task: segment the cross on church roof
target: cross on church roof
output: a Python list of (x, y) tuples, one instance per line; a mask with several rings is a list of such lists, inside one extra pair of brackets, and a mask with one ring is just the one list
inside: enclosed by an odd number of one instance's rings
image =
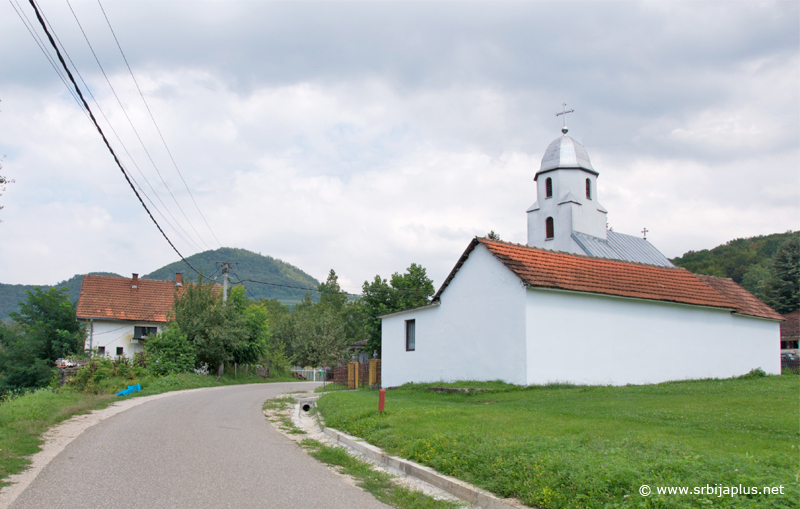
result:
[(642, 231), (643, 235), (643, 239), (646, 240), (646, 235), (649, 230), (645, 227)]
[(562, 108), (563, 106), (563, 108), (562, 112), (556, 114), (556, 116), (560, 116), (563, 115), (564, 117), (564, 123), (562, 129), (562, 133), (566, 134), (568, 131), (568, 129), (566, 125), (566, 114), (574, 112), (574, 109), (566, 110), (566, 103), (563, 103)]

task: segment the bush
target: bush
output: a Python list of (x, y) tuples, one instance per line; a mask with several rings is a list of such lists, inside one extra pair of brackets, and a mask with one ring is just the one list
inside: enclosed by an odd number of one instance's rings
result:
[(163, 375), (192, 371), (195, 365), (195, 349), (177, 323), (173, 323), (168, 329), (154, 336), (149, 336), (145, 347), (146, 363), (150, 372), (154, 374)]
[(138, 378), (147, 374), (146, 368), (133, 366), (125, 357), (112, 360), (105, 358), (94, 358), (85, 366), (80, 369), (67, 381), (66, 386), (81, 392), (97, 394), (106, 393), (114, 393), (136, 383)]

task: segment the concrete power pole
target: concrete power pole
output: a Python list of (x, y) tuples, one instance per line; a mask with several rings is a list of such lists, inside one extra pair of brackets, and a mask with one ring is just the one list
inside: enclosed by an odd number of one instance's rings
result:
[(223, 290), (223, 307), (227, 300), (228, 290), (229, 278), (229, 274), (230, 266), (231, 262), (221, 262), (224, 266), (223, 270), (222, 268), (222, 273), (224, 277)]

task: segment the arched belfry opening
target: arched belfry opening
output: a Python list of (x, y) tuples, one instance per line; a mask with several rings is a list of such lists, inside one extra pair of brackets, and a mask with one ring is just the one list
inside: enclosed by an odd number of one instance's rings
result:
[(545, 222), (545, 228), (546, 232), (545, 239), (549, 240), (554, 238), (554, 221), (552, 217), (547, 217), (546, 221)]

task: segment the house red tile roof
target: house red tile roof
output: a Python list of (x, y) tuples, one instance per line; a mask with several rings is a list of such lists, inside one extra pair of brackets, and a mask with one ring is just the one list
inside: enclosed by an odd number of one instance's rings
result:
[(800, 309), (786, 314), (782, 315), (783, 320), (780, 327), (781, 331), (781, 339), (786, 340), (797, 339), (800, 335)]
[(444, 290), (474, 248), (479, 244), (484, 245), (494, 256), (519, 277), (526, 286), (584, 292), (642, 299), (731, 309), (740, 314), (780, 320), (780, 316), (731, 280), (695, 275), (685, 269), (650, 265), (577, 255), (481, 238), (475, 238), (432, 300), (437, 301)]
[(172, 309), (177, 288), (180, 292), (181, 287), (176, 287), (175, 281), (167, 281), (143, 279), (136, 279), (135, 284), (137, 288), (132, 288), (135, 279), (129, 278), (89, 275), (84, 275), (76, 314), (79, 319), (107, 319), (146, 322), (166, 323), (168, 315)]

